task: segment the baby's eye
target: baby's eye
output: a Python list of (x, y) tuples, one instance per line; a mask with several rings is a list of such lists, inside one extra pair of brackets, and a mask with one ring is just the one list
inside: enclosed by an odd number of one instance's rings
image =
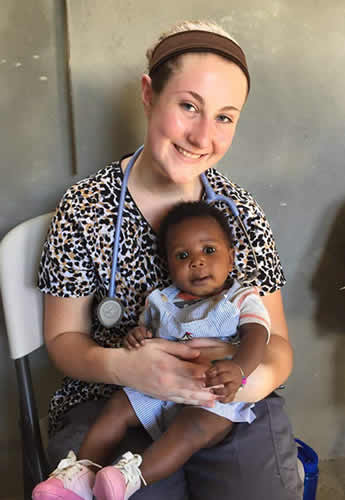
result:
[(204, 253), (207, 254), (211, 254), (215, 253), (216, 249), (214, 247), (208, 246), (204, 248)]
[(182, 102), (181, 105), (181, 107), (187, 111), (192, 112), (196, 112), (197, 110), (197, 109), (193, 104), (186, 102)]
[(176, 254), (177, 261), (178, 260), (185, 260), (189, 255), (187, 251), (183, 251)]

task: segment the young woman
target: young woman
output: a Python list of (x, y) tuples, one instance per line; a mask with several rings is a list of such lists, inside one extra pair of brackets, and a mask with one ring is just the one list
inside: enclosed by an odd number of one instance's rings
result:
[[(123, 177), (131, 157), (125, 157), (69, 189), (58, 206), (42, 256), (39, 285), (45, 296), (45, 340), (51, 357), (66, 376), (62, 387), (53, 397), (50, 410), (50, 457), (54, 465), (72, 449), (77, 451), (88, 428), (117, 386), (128, 386), (159, 399), (212, 407), (215, 399), (224, 394), (224, 389), (209, 390), (202, 381), (209, 366), (194, 362), (201, 354), (220, 359), (230, 353), (220, 343), (205, 346), (197, 339), (185, 344), (155, 338), (136, 351), (120, 348), (123, 337), (136, 325), (146, 297), (151, 290), (169, 285), (167, 269), (157, 252), (156, 234), (162, 218), (173, 205), (180, 201), (198, 201), (205, 195), (200, 175), (203, 171), (215, 192), (232, 197), (246, 226), (258, 259), (259, 273), (254, 283), (259, 289), (271, 319), (271, 339), (265, 350), (263, 362), (250, 377), (244, 390), (236, 395), (237, 400), (256, 401), (256, 420), (249, 426), (245, 423), (236, 424), (231, 433), (215, 446), (196, 452), (178, 472), (132, 495), (136, 499), (184, 499), (186, 495), (201, 500), (216, 497), (223, 499), (235, 498), (296, 499), (300, 489), (296, 463), (296, 451), (289, 423), (282, 408), (283, 400), (273, 392), (288, 376), (292, 367), (292, 351), (289, 341), (280, 290), (285, 281), (269, 225), (261, 209), (247, 192), (213, 169), (230, 147), (250, 86), (249, 72), (243, 50), (222, 29), (210, 23), (183, 23), (168, 34), (164, 34), (152, 50), (148, 50), (149, 72), (142, 77), (142, 98), (147, 124), (144, 148), (134, 163), (129, 178), (121, 229), (116, 294), (125, 306), (124, 314), (117, 326), (108, 329), (101, 326), (96, 313), (97, 305), (109, 291), (114, 235), (114, 229)], [(233, 278), (243, 279), (256, 266), (247, 239), (226, 205), (219, 203), (218, 207), (230, 215), (237, 247)], [(54, 477), (61, 497), (61, 488), (68, 488), (71, 468), (78, 466), (83, 470), (84, 464), (66, 461)], [(126, 442), (124, 448), (140, 452), (151, 443), (148, 435), (135, 435), (135, 444)], [(215, 372), (211, 385), (224, 383), (223, 374)], [(114, 460), (120, 452), (114, 449)], [(80, 495), (66, 498), (88, 498)]]

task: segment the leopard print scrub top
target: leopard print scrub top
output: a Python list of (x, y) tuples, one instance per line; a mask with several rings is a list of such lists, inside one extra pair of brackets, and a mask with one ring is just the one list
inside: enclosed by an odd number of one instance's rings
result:
[[(126, 195), (121, 231), (117, 278), (116, 295), (126, 307), (120, 325), (108, 330), (99, 323), (96, 314), (97, 303), (108, 293), (113, 250), (114, 229), (123, 176), (120, 161), (114, 163), (68, 189), (57, 208), (44, 246), (40, 265), (38, 285), (42, 292), (60, 297), (79, 297), (94, 294), (92, 317), (92, 338), (103, 347), (118, 347), (124, 335), (136, 324), (147, 295), (155, 288), (164, 288), (170, 284), (166, 265), (157, 254), (156, 234), (142, 215), (128, 191)], [(255, 284), (264, 293), (274, 292), (284, 284), (285, 280), (270, 227), (262, 210), (249, 193), (230, 181), (213, 168), (206, 172), (209, 183), (216, 192), (233, 198), (247, 229), (257, 256), (260, 272)], [(109, 397), (117, 386), (95, 383), (89, 383), (65, 377), (61, 388), (57, 390), (51, 401), (49, 414), (50, 434), (57, 430), (66, 411), (84, 401)], [(225, 211), (233, 228), (236, 251), (235, 268), (232, 276), (240, 281), (244, 276), (244, 269), (248, 271), (254, 269), (254, 262), (245, 237), (225, 205), (219, 202), (215, 205)]]

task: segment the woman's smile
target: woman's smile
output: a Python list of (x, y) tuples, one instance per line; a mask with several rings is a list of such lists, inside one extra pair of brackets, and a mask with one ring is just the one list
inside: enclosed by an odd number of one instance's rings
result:
[(186, 158), (197, 160), (201, 159), (201, 158), (206, 156), (206, 154), (197, 154), (187, 150), (175, 144), (174, 145), (176, 149), (176, 150)]

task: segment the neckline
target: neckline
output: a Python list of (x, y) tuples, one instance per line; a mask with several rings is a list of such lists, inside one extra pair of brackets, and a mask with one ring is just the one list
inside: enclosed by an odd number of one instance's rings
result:
[[(129, 189), (127, 185), (125, 197), (125, 200), (127, 196), (128, 196), (136, 208), (140, 217), (144, 220), (146, 224), (149, 228), (154, 236), (157, 238), (158, 234), (157, 233), (154, 229), (151, 224), (146, 218), (143, 214), (140, 208), (136, 202)], [(125, 171), (123, 170), (122, 161), (130, 157), (135, 153), (133, 152), (134, 153), (129, 153), (122, 156), (118, 162), (118, 166), (120, 171), (121, 179), (121, 187), (124, 179), (125, 172), (128, 166), (128, 164), (127, 163)], [(206, 199), (206, 192), (204, 188), (203, 190), (201, 198), (200, 196), (200, 201), (205, 201)], [(204, 172), (207, 177), (211, 169), (208, 169)]]
[[(146, 221), (145, 222), (147, 226), (155, 237), (157, 238), (157, 234), (150, 223), (143, 214), (140, 208), (137, 204), (130, 191), (126, 186), (125, 200), (127, 196), (128, 196), (135, 207), (141, 219), (141, 220)], [(125, 172), (123, 171), (122, 164), (123, 160), (133, 155), (135, 153), (130, 153), (121, 157), (121, 158), (118, 163), (118, 166), (120, 171), (121, 179), (121, 183), (120, 190), (122, 187)], [(126, 167), (127, 168), (128, 164)]]

